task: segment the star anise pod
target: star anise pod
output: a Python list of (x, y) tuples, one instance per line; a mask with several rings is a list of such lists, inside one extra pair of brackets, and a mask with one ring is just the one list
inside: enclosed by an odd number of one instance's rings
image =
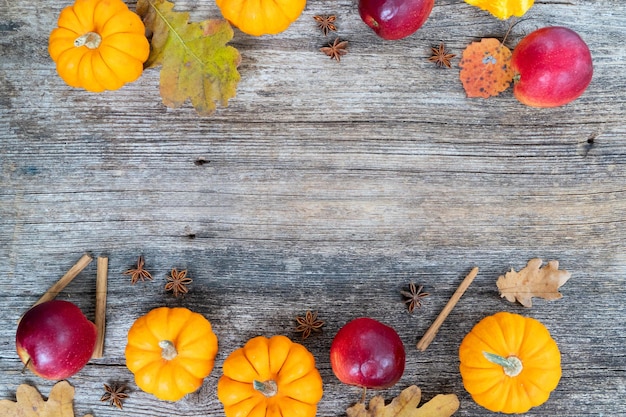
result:
[(145, 279), (149, 280), (153, 279), (150, 273), (144, 267), (144, 260), (143, 256), (139, 256), (137, 263), (137, 268), (127, 270), (122, 274), (127, 275), (131, 275), (131, 284), (135, 285), (134, 284), (140, 280), (143, 282)]
[(101, 401), (108, 401), (111, 406), (115, 406), (121, 410), (122, 408), (122, 401), (129, 397), (129, 395), (125, 393), (126, 387), (125, 385), (119, 385), (115, 384), (111, 386), (104, 384), (105, 394), (101, 397)]
[(313, 17), (317, 23), (317, 25), (321, 30), (326, 37), (329, 31), (336, 31), (337, 29), (334, 23), (337, 20), (335, 15), (324, 16), (320, 15), (317, 15)]
[(191, 278), (186, 276), (187, 274), (187, 270), (183, 270), (179, 272), (175, 268), (171, 270), (170, 276), (167, 277), (167, 282), (165, 286), (165, 291), (172, 291), (175, 297), (188, 293), (188, 289), (187, 286), (192, 282)]
[(402, 290), (401, 293), (403, 296), (409, 298), (405, 302), (408, 306), (408, 312), (411, 313), (416, 309), (414, 308), (420, 308), (422, 305), (422, 299), (430, 294), (428, 293), (422, 292), (423, 286), (416, 287), (415, 283), (410, 283), (409, 288), (410, 292)]
[(445, 48), (444, 43), (440, 43), (439, 47), (435, 48), (431, 48), (433, 54), (428, 60), (435, 63), (439, 67), (444, 67), (450, 68), (451, 66), (450, 60), (457, 55), (450, 53)]
[(332, 44), (330, 43), (325, 47), (320, 48), (321, 53), (322, 52), (331, 58), (336, 60), (339, 62), (343, 55), (347, 54), (346, 48), (348, 45), (348, 41), (339, 41), (339, 38), (336, 38)]
[(295, 319), (298, 324), (295, 331), (302, 334), (302, 338), (303, 340), (309, 337), (312, 331), (318, 332), (325, 323), (325, 322), (317, 318), (317, 312), (307, 311), (303, 317), (299, 316)]

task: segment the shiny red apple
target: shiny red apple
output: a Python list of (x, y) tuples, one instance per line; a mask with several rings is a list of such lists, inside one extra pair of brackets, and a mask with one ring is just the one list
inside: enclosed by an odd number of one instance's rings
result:
[(386, 40), (395, 40), (407, 37), (416, 32), (425, 22), (429, 16), (434, 6), (434, 0), (359, 0), (358, 8), (361, 18), (368, 26), (372, 28), (377, 35)]
[(376, 389), (384, 389), (392, 386), (402, 377), (405, 366), (405, 351), (402, 341), (394, 329), (376, 320), (364, 317), (355, 319), (349, 322), (340, 329), (333, 340), (330, 350), (330, 360), (333, 372), (341, 382), (362, 387)]
[(53, 380), (60, 380), (72, 376), (85, 366), (91, 357), (95, 347), (97, 331), (95, 325), (87, 319), (80, 309), (71, 302), (59, 300), (52, 300), (35, 306), (26, 312), (19, 322), (16, 334), (16, 344), (17, 352), (21, 360), (34, 373), (43, 378)]
[(577, 33), (565, 27), (545, 27), (532, 32), (521, 40), (512, 52), (511, 65), (515, 75), (514, 95), (521, 103), (535, 107), (557, 107), (568, 103), (579, 97), (591, 82), (593, 70), (591, 53), (587, 45)]

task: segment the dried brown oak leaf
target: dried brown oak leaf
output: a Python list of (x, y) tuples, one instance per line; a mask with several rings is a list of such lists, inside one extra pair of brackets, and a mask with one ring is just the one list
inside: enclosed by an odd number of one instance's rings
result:
[[(16, 393), (16, 402), (8, 400), (0, 400), (0, 416), (7, 417), (74, 417), (73, 400), (75, 389), (66, 381), (61, 381), (54, 385), (51, 390), (47, 401), (45, 401), (35, 387), (25, 384), (18, 386)], [(93, 417), (90, 413), (83, 417)]]
[(562, 294), (558, 292), (558, 288), (565, 284), (572, 274), (565, 270), (558, 270), (559, 263), (555, 260), (551, 261), (546, 265), (541, 268), (542, 260), (536, 258), (530, 260), (524, 268), (517, 273), (512, 269), (503, 276), (499, 277), (496, 282), (498, 288), (501, 296), (512, 302), (517, 301), (525, 307), (532, 307), (532, 297), (537, 297), (549, 300), (555, 300), (561, 298)]
[(419, 408), (416, 408), (421, 399), (421, 391), (419, 387), (412, 385), (404, 390), (386, 406), (382, 396), (376, 396), (371, 399), (369, 405), (369, 409), (366, 408), (364, 403), (358, 403), (347, 409), (347, 417), (448, 417), (453, 415), (459, 408), (459, 400), (455, 394), (439, 394), (423, 405)]
[(226, 44), (233, 38), (233, 29), (226, 20), (218, 19), (207, 20), (200, 22), (189, 22), (189, 13), (173, 11), (174, 4), (165, 0), (138, 0), (137, 5), (137, 12), (142, 18), (147, 30), (151, 35), (151, 52), (145, 67), (149, 68), (161, 65), (160, 78), (160, 91), (163, 103), (168, 107), (177, 108), (189, 100), (200, 115), (210, 115), (216, 110), (216, 101), (227, 107), (228, 100), (236, 95), (236, 89), (241, 76), (237, 69), (241, 59), (238, 50)]

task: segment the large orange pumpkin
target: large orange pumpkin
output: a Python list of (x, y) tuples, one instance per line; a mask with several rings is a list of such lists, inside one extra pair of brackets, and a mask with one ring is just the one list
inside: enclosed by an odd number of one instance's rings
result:
[(464, 338), (459, 348), (460, 370), (465, 388), (472, 396), (475, 402), (491, 411), (507, 413), (523, 413), (534, 407), (544, 403), (558, 384), (561, 376), (561, 356), (557, 345), (544, 325), (535, 319), (506, 312), (501, 312), (481, 320)]
[(74, 4), (63, 9), (58, 20), (58, 26), (50, 34), (48, 50), (60, 76), (68, 85), (94, 92), (119, 89), (125, 84), (136, 80), (143, 73), (143, 64), (149, 56), (150, 46), (145, 35), (145, 27), (138, 15), (130, 11), (122, 0), (77, 0)]
[(202, 384), (205, 377), (209, 375), (214, 365), (214, 360), (218, 350), (218, 341), (208, 320), (201, 315), (184, 308), (175, 308), (159, 307), (136, 320), (128, 332), (128, 343), (125, 350), (126, 364), (129, 370), (134, 373), (137, 386), (146, 392), (150, 393), (162, 400), (177, 401), (187, 394), (196, 391)]
[(217, 391), (218, 399), (223, 403), (226, 417), (315, 417), (318, 403), (322, 397), (323, 392), (321, 376), (315, 366), (315, 360), (312, 354), (303, 346), (284, 336), (274, 336), (270, 338), (259, 336), (248, 341), (243, 347), (236, 350), (224, 361), (223, 368), (224, 374), (218, 382)]
[(215, 0), (221, 11), (223, 16), (232, 24), (245, 33), (256, 36), (267, 34), (275, 34), (286, 30), (301, 14), (306, 4), (306, 0)]

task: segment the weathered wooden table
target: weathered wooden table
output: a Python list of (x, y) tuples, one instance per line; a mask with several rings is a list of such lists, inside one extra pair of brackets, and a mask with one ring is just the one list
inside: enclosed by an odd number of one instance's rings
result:
[[(310, 1), (300, 19), (281, 35), (253, 38), (236, 31), (232, 44), (242, 52), (241, 79), (236, 97), (209, 117), (200, 118), (190, 105), (172, 111), (160, 104), (157, 69), (147, 70), (139, 81), (113, 92), (91, 94), (68, 87), (59, 78), (47, 53), (47, 38), (65, 1), (0, 1), (0, 272), (0, 398), (13, 398), (18, 384), (32, 383), (46, 396), (52, 384), (22, 370), (13, 342), (17, 319), (85, 252), (110, 258), (105, 358), (92, 361), (69, 381), (76, 387), (76, 415), (193, 416), (224, 415), (214, 392), (225, 356), (255, 335), (285, 334), (297, 341), (294, 317), (312, 309), (326, 322), (323, 331), (301, 342), (315, 354), (326, 390), (317, 415), (340, 416), (361, 397), (360, 389), (340, 384), (331, 371), (328, 354), (333, 335), (350, 319), (366, 315), (395, 326), (406, 346), (407, 370), (398, 385), (380, 393), (389, 399), (413, 383), (421, 387), (426, 400), (439, 393), (457, 393), (462, 404), (456, 416), (493, 415), (475, 404), (464, 389), (458, 370), (458, 346), (464, 335), (484, 316), (503, 310), (538, 318), (548, 327), (562, 351), (563, 378), (547, 403), (525, 414), (529, 416), (617, 416), (626, 414), (626, 318), (624, 279), (626, 275), (626, 70), (626, 4), (621, 0), (539, 1), (507, 37), (511, 47), (533, 29), (550, 25), (564, 25), (579, 32), (593, 51), (594, 79), (583, 97), (564, 107), (540, 110), (519, 105), (510, 90), (493, 99), (467, 99), (459, 80), (458, 56), (469, 42), (489, 36), (502, 37), (510, 26), (458, 0), (438, 0), (429, 21), (415, 35), (400, 41), (382, 41), (360, 21), (355, 0)], [(160, 305), (189, 307), (210, 319), (221, 344), (214, 369), (199, 391), (174, 404), (157, 400), (137, 388), (123, 358), (127, 331), (135, 318)], [(560, 267), (573, 273), (559, 301), (537, 300), (531, 310), (499, 298), (495, 278), (535, 257), (560, 260)], [(479, 275), (444, 324), (432, 345), (423, 353), (414, 347), (472, 266), (480, 267)], [(349, 52), (339, 63), (318, 52), (329, 40), (319, 32), (312, 17), (318, 14), (337, 14), (338, 36), (349, 41)], [(95, 261), (57, 297), (75, 303), (94, 318)], [(131, 392), (122, 412), (100, 402), (103, 383), (128, 382)], [(193, 281), (187, 296), (177, 299), (163, 289), (170, 268), (187, 269)], [(410, 316), (399, 293), (411, 282), (420, 283), (430, 294), (422, 308)], [(123, 273), (142, 253), (155, 280), (132, 286)], [(195, 20), (219, 16), (213, 1), (176, 1), (178, 10), (190, 10)], [(438, 69), (426, 59), (441, 40), (457, 55), (450, 70)]]

